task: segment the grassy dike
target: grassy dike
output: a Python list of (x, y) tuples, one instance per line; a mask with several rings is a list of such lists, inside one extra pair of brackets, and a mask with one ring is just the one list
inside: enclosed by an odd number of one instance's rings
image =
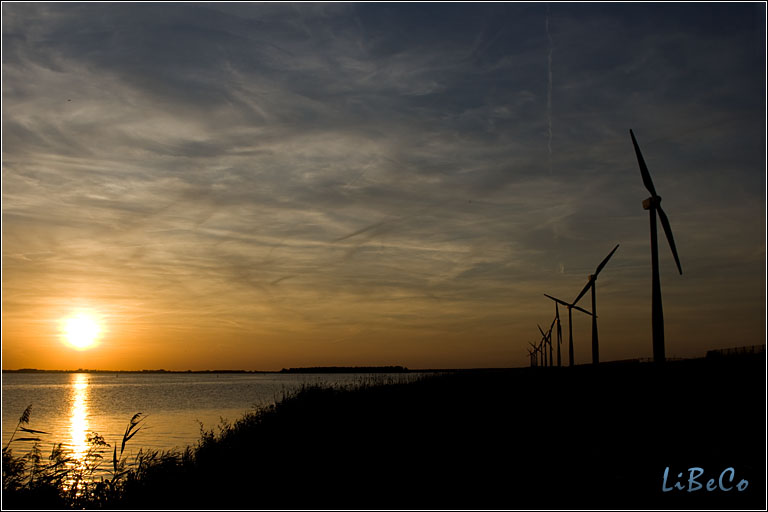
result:
[[(765, 354), (756, 356), (672, 362), (661, 368), (641, 363), (613, 364), (591, 367), (461, 371), (432, 376), (407, 384), (362, 385), (355, 389), (307, 387), (267, 409), (247, 415), (216, 433), (209, 432), (183, 454), (153, 454), (137, 469), (128, 471), (111, 485), (94, 483), (85, 495), (73, 500), (47, 489), (8, 489), (4, 456), (3, 508), (37, 508), (266, 509), (373, 509), (690, 508), (765, 509)], [(705, 490), (708, 480), (718, 481), (722, 471), (732, 466), (735, 479), (727, 471), (722, 483), (733, 490)], [(701, 467), (704, 473), (688, 485), (691, 467)], [(735, 485), (744, 478), (749, 484), (740, 492)], [(667, 492), (662, 490), (665, 467), (668, 471)], [(689, 492), (700, 482), (704, 488)]]

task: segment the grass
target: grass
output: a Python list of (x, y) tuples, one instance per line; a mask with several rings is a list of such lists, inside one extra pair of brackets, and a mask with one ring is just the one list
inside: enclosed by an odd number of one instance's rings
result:
[[(240, 459), (233, 447), (242, 445), (243, 439), (263, 429), (259, 426), (316, 401), (318, 395), (361, 392), (367, 389), (390, 386), (404, 382), (400, 377), (376, 375), (360, 377), (356, 382), (331, 386), (307, 384), (295, 391), (283, 390), (279, 404), (265, 406), (246, 414), (234, 424), (222, 420), (217, 434), (201, 427), (200, 437), (196, 445), (181, 451), (140, 450), (131, 461), (125, 455), (125, 446), (142, 430), (145, 419), (139, 412), (129, 420), (121, 441), (113, 447), (95, 432), (88, 439), (89, 449), (79, 461), (66, 454), (61, 443), (53, 445), (50, 455), (44, 455), (41, 449), (42, 437), (46, 432), (29, 428), (32, 409), (31, 405), (24, 410), (15, 429), (3, 451), (3, 507), (13, 509), (180, 508), (181, 503), (187, 503), (186, 508), (200, 508), (200, 503), (209, 503), (211, 508), (220, 508), (214, 502), (227, 499), (211, 491), (220, 474), (227, 475), (235, 467), (245, 470), (240, 462), (225, 459)], [(12, 451), (12, 443), (31, 440), (35, 443), (29, 452), (18, 456)], [(108, 477), (97, 477), (97, 470), (105, 465), (109, 466)], [(190, 488), (202, 489), (203, 501), (196, 495), (189, 493)], [(37, 437), (16, 437), (17, 432), (32, 434)], [(111, 447), (111, 459), (107, 462)]]
[[(140, 413), (133, 416), (129, 422), (123, 437), (119, 453), (115, 445), (113, 454), (111, 470), (108, 478), (96, 478), (96, 472), (103, 462), (105, 453), (110, 446), (99, 434), (93, 433), (87, 437), (88, 449), (82, 457), (75, 458), (65, 452), (62, 443), (54, 443), (49, 455), (44, 455), (40, 447), (41, 437), (15, 438), (18, 431), (40, 435), (48, 433), (21, 426), (30, 423), (31, 405), (23, 412), (15, 430), (2, 452), (3, 460), (3, 508), (21, 509), (106, 508), (119, 502), (130, 482), (140, 476), (147, 465), (157, 465), (157, 460), (166, 457), (176, 458), (176, 454), (139, 451), (130, 469), (126, 469), (128, 461), (124, 454), (125, 445), (141, 429), (140, 425), (143, 420)], [(14, 455), (10, 444), (19, 441), (35, 441), (32, 450), (20, 456)]]
[[(29, 477), (33, 459), (3, 454), (3, 508), (234, 509), (334, 509), (625, 508), (765, 509), (765, 356), (676, 362), (664, 368), (643, 364), (457, 372), (425, 378), (409, 383), (366, 383), (341, 389), (309, 385), (214, 431), (203, 431), (196, 445), (181, 452), (144, 452), (121, 467), (123, 443), (131, 441), (142, 424), (130, 422), (120, 448), (111, 449), (113, 471), (108, 480), (85, 482), (75, 494), (61, 486), (72, 478)], [(675, 472), (701, 466), (708, 474), (733, 466), (738, 477), (750, 480), (745, 492), (661, 492), (663, 468)]]

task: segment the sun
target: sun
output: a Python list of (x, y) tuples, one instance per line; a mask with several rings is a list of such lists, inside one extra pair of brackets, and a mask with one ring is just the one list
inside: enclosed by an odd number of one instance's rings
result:
[(99, 323), (93, 315), (85, 313), (79, 313), (62, 320), (62, 335), (64, 341), (77, 350), (86, 350), (94, 347), (98, 339), (101, 332), (101, 327)]

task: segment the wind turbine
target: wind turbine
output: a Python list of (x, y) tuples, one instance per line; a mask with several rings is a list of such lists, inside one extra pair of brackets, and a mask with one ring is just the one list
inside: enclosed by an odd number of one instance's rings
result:
[(552, 346), (552, 330), (555, 324), (557, 325), (557, 332), (556, 330), (557, 339), (556, 343), (557, 347), (557, 366), (561, 368), (561, 351), (560, 346), (562, 342), (562, 335), (560, 323), (559, 312), (557, 304), (556, 305), (556, 312), (555, 317), (546, 335), (538, 324), (539, 329), (543, 336), (547, 337), (550, 347), (550, 364), (552, 364), (551, 360)]
[[(552, 355), (552, 347), (551, 334), (553, 327), (555, 324), (556, 319), (554, 319), (549, 329), (546, 334), (544, 332), (541, 327), (537, 324), (537, 326), (543, 337), (542, 339), (544, 342), (549, 344), (549, 367), (553, 366)], [(546, 352), (544, 356), (546, 360)]]
[(650, 221), (651, 254), (652, 278), (652, 330), (654, 363), (665, 363), (665, 352), (663, 314), (659, 272), (656, 216), (657, 212), (676, 263), (678, 271), (682, 276), (682, 269), (676, 249), (670, 225), (667, 217), (660, 205), (661, 199), (657, 194), (633, 132), (630, 128), (630, 133), (645, 187), (652, 195), (642, 202), (644, 209), (649, 211)]
[(542, 361), (541, 366), (546, 368), (547, 364), (546, 351), (547, 340), (545, 335), (544, 334), (538, 344), (538, 348), (539, 352), (541, 355)]
[(588, 282), (573, 302), (572, 304), (576, 305), (583, 295), (591, 288), (592, 308), (592, 361), (595, 365), (599, 363), (599, 350), (597, 325), (596, 306), (595, 284), (597, 277), (613, 254), (618, 249), (619, 245), (618, 243), (614, 248), (598, 266), (594, 274), (590, 274), (588, 277)]
[(539, 347), (529, 342), (529, 344), (533, 347), (533, 351), (532, 352), (529, 348), (529, 353), (531, 353), (532, 357), (532, 362), (533, 362), (532, 366), (538, 366), (538, 357)]
[(546, 351), (546, 340), (543, 338), (539, 341), (538, 348), (541, 359), (541, 366), (546, 368), (547, 364), (546, 355), (545, 349)]
[(547, 297), (560, 304), (565, 306), (568, 310), (569, 326), (569, 366), (574, 366), (573, 336), (572, 335), (572, 309), (576, 309), (585, 313), (589, 315), (593, 315), (589, 311), (557, 298), (551, 296), (547, 294), (543, 294)]
[(557, 336), (557, 343), (556, 341), (557, 349), (557, 366), (560, 367), (562, 366), (561, 359), (561, 355), (562, 333), (558, 305), (559, 304), (555, 303), (556, 309), (556, 317), (555, 315), (556, 320), (557, 330), (556, 332)]

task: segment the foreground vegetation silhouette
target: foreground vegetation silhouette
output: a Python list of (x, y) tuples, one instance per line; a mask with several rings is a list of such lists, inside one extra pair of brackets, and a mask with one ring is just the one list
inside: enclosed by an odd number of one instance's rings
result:
[[(661, 508), (723, 509), (765, 508), (765, 353), (741, 356), (679, 361), (662, 366), (640, 363), (588, 365), (564, 368), (458, 371), (426, 377), (415, 382), (361, 385), (353, 389), (308, 386), (268, 407), (249, 413), (233, 424), (222, 424), (216, 433), (204, 430), (196, 445), (181, 452), (142, 451), (127, 465), (121, 449), (140, 426), (141, 417), (132, 417), (121, 447), (110, 448), (97, 437), (92, 446), (92, 458), (113, 468), (108, 478), (88, 480), (90, 468), (83, 468), (74, 492), (72, 471), (62, 475), (64, 454), (14, 456), (10, 448), (3, 451), (3, 508), (231, 509), (362, 508), (410, 509)], [(750, 483), (744, 491), (661, 489), (666, 467), (673, 486), (676, 474), (698, 466), (715, 479), (728, 466)]]

